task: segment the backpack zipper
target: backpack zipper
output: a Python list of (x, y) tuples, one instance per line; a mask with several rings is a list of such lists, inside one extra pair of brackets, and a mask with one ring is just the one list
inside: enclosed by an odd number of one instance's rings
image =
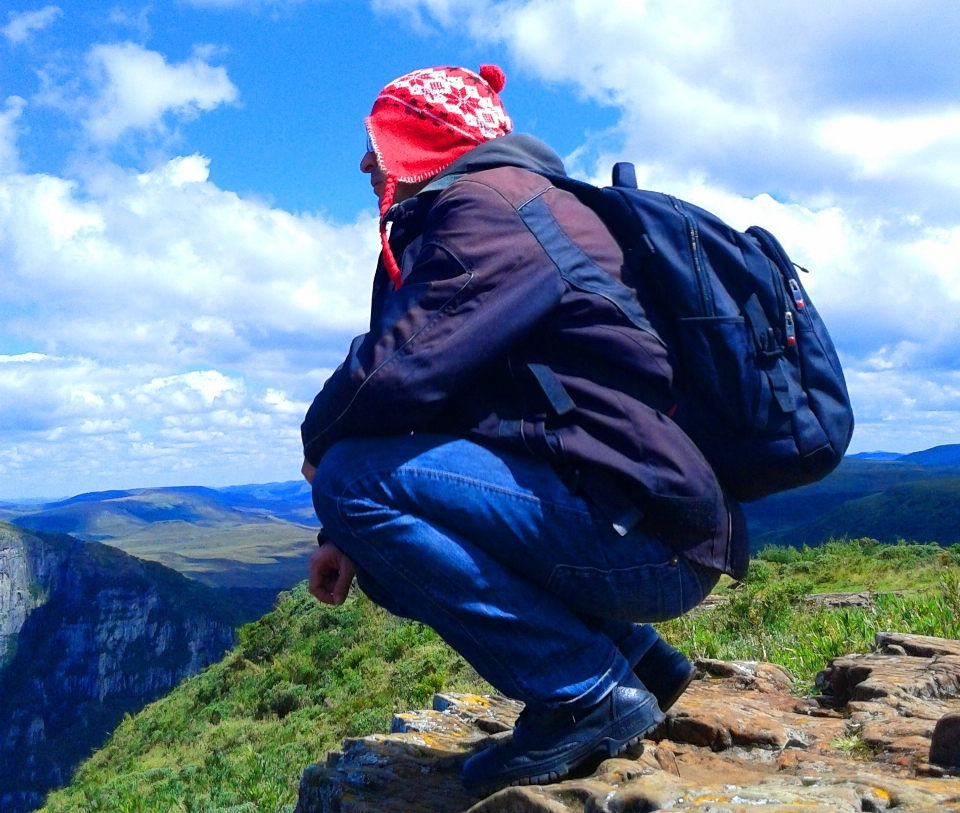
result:
[[(796, 346), (796, 320), (787, 300), (786, 292), (787, 286), (798, 314), (806, 306), (793, 264), (774, 236), (761, 227), (753, 226), (748, 231), (758, 240), (764, 253), (778, 272), (781, 284), (774, 285), (779, 307), (783, 316), (784, 344), (789, 347)], [(783, 285), (784, 280), (788, 285)]]
[(700, 245), (699, 231), (695, 220), (687, 213), (678, 199), (672, 196), (668, 196), (672, 202), (675, 209), (683, 218), (691, 253), (698, 288), (701, 314), (703, 316), (716, 316), (715, 302), (712, 295), (712, 291), (704, 271)]

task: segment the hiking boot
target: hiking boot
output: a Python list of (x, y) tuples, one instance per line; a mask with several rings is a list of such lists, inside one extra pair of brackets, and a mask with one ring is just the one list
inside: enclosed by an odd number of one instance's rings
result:
[(479, 795), (488, 795), (504, 787), (514, 785), (543, 784), (559, 781), (574, 768), (596, 754), (611, 758), (641, 739), (665, 718), (655, 701), (655, 697), (629, 672), (603, 699), (594, 705), (579, 709), (569, 707), (535, 712), (526, 707), (521, 713), (511, 736), (469, 758), (463, 766), (462, 780), (466, 789)]
[(696, 673), (696, 669), (683, 654), (658, 637), (655, 644), (650, 648), (633, 668), (633, 672), (646, 688), (654, 695), (661, 710), (665, 712), (672, 707), (688, 687)]

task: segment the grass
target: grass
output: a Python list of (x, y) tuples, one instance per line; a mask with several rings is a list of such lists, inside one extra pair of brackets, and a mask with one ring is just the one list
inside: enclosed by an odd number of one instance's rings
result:
[[(435, 691), (490, 691), (470, 667), (425, 626), (391, 617), (355, 592), (341, 608), (317, 605), (301, 585), (281, 598), (275, 611), (242, 629), (239, 644), (226, 658), (120, 725), (107, 745), (80, 768), (69, 787), (50, 795), (44, 810), (50, 813), (72, 811), (274, 813), (291, 809), (301, 771), (346, 737), (387, 730), (391, 713), (426, 706)], [(722, 611), (696, 613), (658, 626), (663, 636), (690, 655), (730, 659), (767, 660), (783, 665), (797, 680), (797, 691), (810, 692), (814, 675), (830, 657), (871, 648), (874, 633), (883, 629), (960, 638), (960, 549), (923, 545), (882, 546), (870, 540), (851, 540), (800, 550), (766, 549), (753, 561), (749, 577), (736, 590), (726, 586), (730, 604)], [(881, 595), (871, 609), (809, 610), (804, 599), (813, 591), (910, 590), (905, 594)], [(863, 744), (854, 737), (844, 745), (854, 755), (861, 753)]]
[(772, 578), (798, 581), (805, 592), (832, 592), (867, 590), (875, 592), (889, 592), (907, 590), (923, 590), (936, 587), (944, 573), (960, 564), (960, 545), (944, 548), (936, 544), (908, 544), (902, 540), (895, 544), (882, 544), (871, 538), (831, 540), (823, 545), (812, 548), (767, 547), (760, 552), (752, 563), (750, 578), (755, 582)]
[[(885, 630), (954, 638), (960, 637), (960, 548), (943, 549), (933, 545), (907, 545), (883, 546), (870, 539), (830, 542), (821, 547), (800, 549), (767, 548), (752, 562), (749, 575), (736, 591), (728, 587), (729, 603), (721, 612), (694, 613), (658, 626), (662, 636), (692, 657), (765, 660), (785, 667), (796, 680), (799, 692), (810, 692), (815, 675), (829, 658), (852, 652), (870, 651), (875, 633)], [(870, 609), (846, 608), (839, 609), (811, 608), (806, 604), (807, 595), (817, 592), (860, 591), (865, 590), (910, 591), (902, 594), (880, 593)]]
[(831, 741), (831, 746), (836, 749), (851, 757), (869, 758), (874, 756), (875, 752), (857, 735), (838, 737), (837, 739)]

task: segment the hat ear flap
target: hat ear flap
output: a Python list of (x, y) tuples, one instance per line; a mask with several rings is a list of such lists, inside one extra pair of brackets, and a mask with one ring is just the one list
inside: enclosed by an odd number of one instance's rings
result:
[(399, 289), (402, 285), (401, 271), (393, 254), (387, 237), (384, 217), (392, 205), (398, 179), (392, 174), (387, 174), (382, 197), (380, 203), (380, 235), (383, 261), (386, 272), (393, 283), (395, 289)]

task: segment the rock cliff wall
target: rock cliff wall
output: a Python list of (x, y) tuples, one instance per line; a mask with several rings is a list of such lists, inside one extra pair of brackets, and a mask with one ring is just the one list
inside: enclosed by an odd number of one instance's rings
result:
[(17, 636), (29, 610), (29, 590), (30, 576), (27, 570), (25, 549), (19, 537), (0, 528), (0, 666), (6, 662), (8, 652), (15, 647)]
[[(668, 809), (676, 813), (853, 813), (857, 811), (960, 811), (960, 779), (949, 765), (960, 765), (960, 721), (951, 715), (960, 711), (960, 641), (879, 633), (876, 653), (833, 659), (817, 677), (821, 695), (807, 699), (792, 695), (790, 677), (778, 667), (765, 663), (698, 661), (700, 675), (653, 735), (621, 757), (591, 765), (565, 781), (549, 786), (507, 788), (483, 800), (469, 797), (459, 783), (459, 768), (469, 755), (510, 730), (521, 706), (499, 698), (436, 695), (433, 710), (396, 715), (389, 734), (345, 740), (343, 748), (303, 771), (297, 813), (635, 813)], [(930, 762), (932, 738), (941, 764)]]
[(46, 596), (43, 586), (62, 559), (62, 554), (55, 549), (25, 544), (23, 531), (0, 522), (0, 669), (12, 658), (15, 651), (18, 634), (31, 610), (42, 604)]
[(101, 745), (125, 713), (132, 713), (170, 690), (185, 677), (218, 660), (234, 641), (235, 610), (213, 591), (159, 565), (140, 561), (112, 548), (62, 535), (37, 534), (0, 523), (0, 644), (5, 657), (0, 674), (0, 810), (17, 813), (38, 807), (46, 790), (65, 784), (74, 766)]

